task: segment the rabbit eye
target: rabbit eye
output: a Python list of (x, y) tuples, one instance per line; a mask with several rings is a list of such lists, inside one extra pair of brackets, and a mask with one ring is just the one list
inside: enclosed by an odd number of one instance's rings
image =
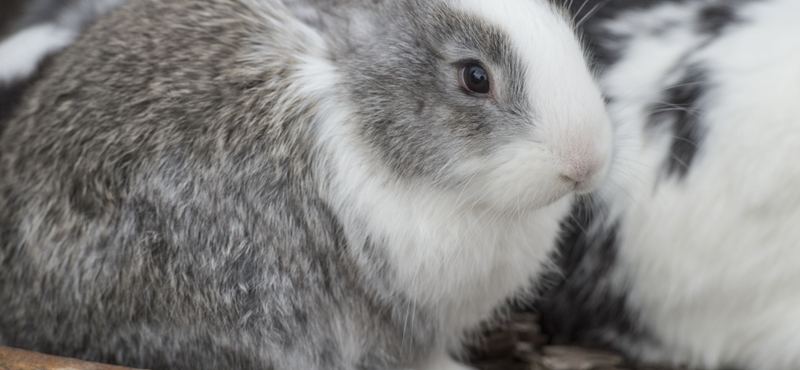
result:
[(476, 63), (470, 63), (462, 67), (461, 72), (461, 84), (467, 91), (478, 94), (488, 94), (491, 88), (489, 75), (485, 68)]

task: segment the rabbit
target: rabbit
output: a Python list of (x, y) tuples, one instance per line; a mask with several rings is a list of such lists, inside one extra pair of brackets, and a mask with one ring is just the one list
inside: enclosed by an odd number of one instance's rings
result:
[(26, 94), (0, 137), (0, 329), (6, 345), (100, 362), (155, 369), (467, 369), (457, 361), (462, 339), (526, 287), (546, 266), (573, 198), (597, 188), (611, 164), (613, 128), (567, 11), (546, 0), (396, 0), (392, 1), (140, 0), (126, 3), (99, 20), (53, 60)]
[(614, 156), (608, 177), (595, 193), (576, 204), (560, 245), (557, 264), (564, 269), (563, 275), (551, 274), (536, 305), (549, 332), (569, 338), (589, 338), (610, 344), (637, 360), (711, 369), (787, 370), (800, 368), (800, 217), (800, 166), (792, 160), (800, 151), (800, 108), (800, 38), (796, 15), (800, 13), (800, 3), (790, 0), (734, 1), (699, 0), (631, 6), (615, 1), (585, 24), (584, 31), (598, 54), (599, 82), (608, 102), (608, 111), (615, 128)]

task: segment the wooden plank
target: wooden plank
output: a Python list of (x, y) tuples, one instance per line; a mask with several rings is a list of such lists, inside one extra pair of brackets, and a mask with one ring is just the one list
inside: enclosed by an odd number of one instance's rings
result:
[(88, 362), (72, 359), (54, 356), (7, 347), (0, 346), (0, 370), (134, 370), (129, 368)]

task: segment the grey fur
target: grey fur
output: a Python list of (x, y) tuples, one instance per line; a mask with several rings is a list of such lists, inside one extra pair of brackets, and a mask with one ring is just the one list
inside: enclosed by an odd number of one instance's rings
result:
[[(423, 353), (427, 342), (424, 313), (418, 313), (417, 328), (403, 328), (393, 316), (405, 302), (379, 302), (374, 292), (365, 291), (363, 271), (353, 271), (336, 220), (316, 194), (309, 148), (306, 143), (308, 107), (275, 105), (287, 82), (273, 71), (216, 67), (235, 65), (252, 33), (297, 38), (278, 24), (259, 24), (241, 16), (243, 4), (231, 1), (209, 1), (195, 4), (185, 1), (144, 1), (114, 15), (56, 61), (52, 72), (40, 82), (2, 137), (2, 205), (2, 329), (11, 345), (70, 356), (147, 368), (346, 368), (339, 336), (354, 335), (375, 346), (362, 351), (375, 356), (358, 359), (364, 368), (402, 365), (401, 348), (410, 353)], [(295, 44), (286, 41), (284, 64), (291, 65)], [(393, 344), (406, 330), (406, 345)], [(281, 118), (296, 125), (280, 125), (270, 117)]]
[[(0, 326), (9, 345), (62, 355), (150, 369), (381, 369), (417, 367), (439, 340), (429, 309), (393, 290), (392, 274), (375, 240), (349, 246), (342, 233), (343, 224), (320, 193), (326, 182), (314, 169), (326, 165), (311, 143), (317, 102), (287, 99), (296, 82), (291, 75), (310, 39), (277, 2), (258, 17), (245, 0), (136, 0), (101, 20), (73, 46), (58, 56), (43, 78), (31, 89), (3, 133), (0, 144)], [(447, 169), (451, 159), (486, 153), (532, 117), (533, 109), (514, 97), (523, 87), (512, 84), (500, 91), (506, 104), (495, 108), (441, 81), (445, 65), (439, 54), (463, 45), (477, 57), (487, 56), (514, 73), (514, 56), (503, 52), (503, 34), (435, 2), (408, 0), (385, 2), (341, 2), (300, 16), (313, 27), (324, 30), (336, 52), (329, 56), (347, 75), (344, 99), (358, 102), (359, 132), (398, 178), (452, 187), (463, 181)], [(373, 33), (367, 38), (357, 31), (366, 29)], [(505, 123), (488, 127), (485, 122)]]

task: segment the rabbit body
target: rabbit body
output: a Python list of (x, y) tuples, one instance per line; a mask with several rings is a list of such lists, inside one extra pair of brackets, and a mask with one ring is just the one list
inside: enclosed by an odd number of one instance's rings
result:
[[(140, 0), (126, 4), (98, 22), (53, 61), (7, 123), (0, 144), (0, 328), (6, 344), (56, 354), (150, 369), (439, 369), (460, 368), (447, 354), (458, 349), (461, 337), (534, 277), (554, 246), (560, 219), (567, 213), (572, 193), (593, 190), (607, 170), (611, 149), (611, 126), (567, 17), (547, 1), (510, 0), (493, 8), (479, 1), (398, 1), (280, 2), (267, 0)], [(490, 72), (492, 89), (487, 95), (468, 93), (459, 83), (459, 70), (479, 62)]]
[(609, 101), (608, 110), (616, 127), (614, 159), (608, 182), (597, 193), (598, 202), (583, 204), (575, 214), (580, 223), (562, 245), (561, 265), (567, 268), (566, 278), (554, 286), (541, 306), (552, 330), (575, 335), (589, 335), (609, 342), (635, 358), (704, 368), (793, 369), (800, 367), (800, 256), (798, 223), (800, 219), (800, 166), (792, 160), (800, 150), (800, 109), (795, 102), (800, 96), (800, 39), (786, 36), (800, 34), (795, 16), (800, 10), (796, 1), (725, 1), (660, 2), (651, 6), (625, 10), (588, 26), (605, 64), (600, 82)]

